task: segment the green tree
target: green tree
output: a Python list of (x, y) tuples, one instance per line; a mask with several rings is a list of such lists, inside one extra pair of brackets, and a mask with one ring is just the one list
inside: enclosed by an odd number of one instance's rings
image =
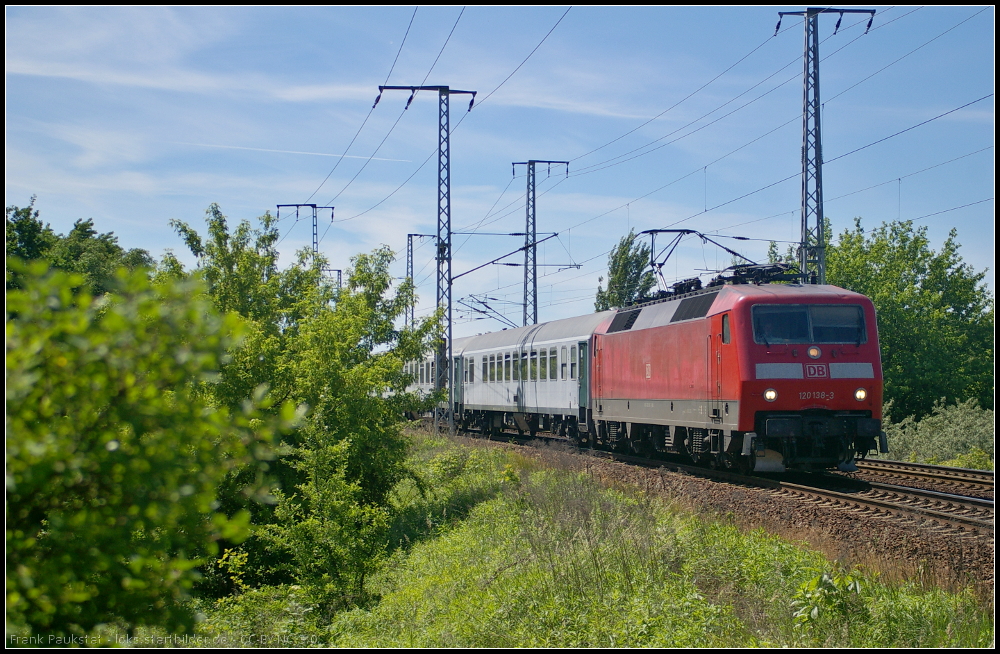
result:
[(635, 302), (638, 298), (646, 296), (656, 283), (652, 271), (648, 270), (650, 255), (650, 245), (636, 242), (637, 235), (631, 229), (628, 234), (620, 239), (618, 244), (609, 255), (608, 278), (608, 287), (605, 291), (601, 285), (604, 277), (600, 277), (595, 303), (595, 310), (600, 311), (627, 306)]
[[(136, 248), (127, 250), (121, 247), (113, 233), (98, 234), (91, 219), (76, 221), (69, 234), (64, 236), (56, 234), (47, 223), (43, 224), (34, 205), (36, 199), (34, 195), (27, 207), (8, 206), (5, 211), (6, 225), (6, 254), (8, 259), (16, 258), (24, 261), (45, 260), (51, 267), (81, 274), (89, 291), (95, 294), (102, 294), (108, 291), (118, 268), (124, 267), (129, 270), (152, 268), (155, 262), (146, 250)], [(19, 273), (8, 266), (7, 279), (7, 288), (19, 288), (21, 284)]]
[[(217, 487), (229, 470), (266, 456), (271, 446), (273, 421), (263, 421), (249, 400), (238, 412), (213, 404), (204, 389), (213, 385), (226, 352), (237, 346), (240, 319), (222, 315), (202, 299), (199, 284), (190, 280), (153, 285), (145, 272), (117, 273), (114, 292), (97, 299), (80, 289), (83, 276), (62, 271), (46, 272), (44, 261), (25, 265), (11, 261), (25, 285), (7, 295), (7, 625), (58, 634), (85, 634), (99, 624), (120, 620), (129, 624), (158, 624), (168, 629), (191, 628), (193, 617), (182, 600), (196, 578), (195, 567), (214, 552), (218, 539), (240, 540), (247, 534), (247, 515), (226, 516), (217, 511)], [(287, 420), (295, 410), (290, 405), (283, 409)]]
[(985, 272), (975, 272), (958, 254), (957, 233), (953, 229), (939, 251), (932, 250), (924, 227), (915, 228), (912, 221), (883, 223), (868, 235), (857, 218), (854, 227), (841, 233), (836, 243), (827, 247), (827, 282), (871, 297), (876, 308), (885, 382), (885, 400), (893, 402), (893, 413), (900, 417), (912, 415), (919, 417), (930, 413), (936, 402), (943, 398), (951, 403), (975, 398), (983, 408), (993, 408), (994, 384), (994, 300), (983, 283)]
[(6, 252), (6, 257), (16, 257), (23, 260), (31, 260), (43, 258), (53, 246), (58, 237), (48, 224), (44, 224), (39, 218), (39, 211), (33, 208), (37, 197), (32, 196), (30, 203), (27, 207), (8, 206), (5, 210)]
[[(285, 454), (272, 468), (277, 485), (274, 506), (252, 508), (258, 536), (244, 545), (259, 581), (281, 579), (267, 571), (280, 570), (313, 592), (318, 603), (329, 608), (351, 603), (364, 596), (364, 582), (385, 549), (389, 493), (405, 471), (403, 465), (408, 443), (401, 430), (403, 412), (417, 408), (419, 399), (404, 392), (409, 379), (403, 371), (404, 362), (418, 358), (437, 334), (438, 315), (413, 328), (399, 330), (394, 326), (414, 297), (412, 284), (405, 282), (393, 290), (389, 267), (394, 257), (387, 247), (354, 258), (345, 288), (336, 294), (320, 273), (324, 260), (304, 251), (284, 270), (278, 269), (275, 220), (266, 213), (257, 229), (244, 220), (232, 232), (219, 208), (213, 204), (207, 212), (208, 234), (204, 238), (183, 222), (173, 223), (193, 253), (199, 257), (199, 273), (207, 280), (210, 299), (219, 307), (236, 311), (245, 317), (248, 332), (242, 346), (222, 369), (221, 381), (215, 388), (221, 404), (238, 405), (248, 393), (265, 382), (274, 401), (288, 400), (309, 409), (301, 428), (284, 436)], [(240, 506), (240, 494), (232, 492), (230, 509)], [(235, 492), (241, 482), (238, 474), (230, 479)]]

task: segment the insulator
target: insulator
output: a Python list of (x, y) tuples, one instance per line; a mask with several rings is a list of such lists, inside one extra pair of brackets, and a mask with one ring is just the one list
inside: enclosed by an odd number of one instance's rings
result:
[(415, 96), (415, 91), (413, 91), (407, 102), (405, 108), (404, 106), (404, 110), (408, 109), (408, 108), (412, 102)]
[(468, 109), (470, 112), (473, 107), (475, 96), (473, 95), (471, 100), (470, 101)]
[(870, 18), (868, 22), (866, 27), (865, 34), (867, 34), (871, 27), (873, 22), (874, 17), (874, 13), (873, 13)]
[(782, 18), (779, 14), (779, 20), (776, 26), (775, 33), (774, 35), (777, 35), (780, 29)]
[(838, 32), (843, 18), (843, 13), (840, 13), (838, 20), (835, 26), (834, 36), (837, 32)]
[(377, 105), (381, 98), (382, 93), (380, 92), (377, 96), (373, 104), (372, 110), (373, 109), (377, 106)]

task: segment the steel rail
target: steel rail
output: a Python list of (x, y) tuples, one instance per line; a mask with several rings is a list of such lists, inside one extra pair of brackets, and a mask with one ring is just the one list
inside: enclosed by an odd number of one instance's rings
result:
[(895, 461), (865, 459), (856, 462), (860, 471), (880, 472), (909, 475), (915, 477), (974, 484), (992, 487), (994, 486), (994, 475), (993, 471), (988, 471)]
[[(990, 533), (994, 531), (993, 517), (971, 517), (907, 503), (869, 497), (854, 493), (847, 493), (760, 477), (748, 476), (725, 470), (714, 469), (600, 450), (580, 450), (581, 454), (652, 468), (664, 468), (725, 482), (788, 492), (833, 502), (845, 506), (849, 509), (868, 509), (912, 519), (915, 515), (939, 524), (945, 524), (963, 531)], [(905, 487), (862, 481), (868, 489), (896, 493), (905, 497), (950, 501), (955, 504), (965, 504), (977, 510), (993, 509), (993, 501)], [(534, 437), (550, 441), (573, 443), (568, 438), (539, 433)], [(509, 439), (524, 442), (533, 440), (530, 436), (507, 433), (505, 429), (502, 434)]]

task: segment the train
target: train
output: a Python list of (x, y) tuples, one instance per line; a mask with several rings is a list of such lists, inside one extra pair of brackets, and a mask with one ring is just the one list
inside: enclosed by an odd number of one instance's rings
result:
[[(882, 421), (883, 382), (875, 309), (869, 297), (835, 286), (792, 283), (725, 283), (676, 293), (617, 309), (453, 340), (454, 420), (459, 428), (497, 437), (504, 432), (535, 435), (541, 431), (564, 437), (586, 447), (628, 452), (643, 456), (678, 455), (700, 464), (746, 473), (794, 470), (856, 470), (856, 460), (872, 452), (887, 450)], [(432, 354), (424, 360), (407, 363), (414, 391), (432, 392), (438, 375)]]

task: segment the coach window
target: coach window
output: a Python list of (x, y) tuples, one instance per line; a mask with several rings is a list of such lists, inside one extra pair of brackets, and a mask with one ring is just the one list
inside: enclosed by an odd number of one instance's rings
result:
[(488, 381), (489, 377), (488, 376), (488, 358), (484, 355), (482, 358), (482, 373), (481, 378), (484, 383)]
[(547, 379), (547, 371), (548, 367), (547, 358), (547, 349), (544, 348), (539, 351), (539, 380), (543, 381)]
[(576, 346), (570, 346), (570, 379), (576, 379), (577, 375), (577, 365)]
[(528, 380), (528, 352), (522, 351), (520, 354), (520, 379), (524, 381)]
[(724, 314), (722, 318), (722, 341), (725, 345), (730, 343), (730, 333), (729, 314)]
[(558, 361), (557, 348), (553, 347), (549, 350), (549, 379), (554, 381), (558, 379)]
[(567, 356), (567, 348), (563, 346), (560, 353), (560, 379), (563, 380), (567, 379), (567, 369), (568, 365)]
[(495, 382), (496, 378), (495, 373), (495, 355), (489, 355), (489, 362), (488, 373), (489, 377), (488, 378), (489, 382)]
[(530, 381), (537, 381), (538, 377), (538, 351), (530, 351)]

